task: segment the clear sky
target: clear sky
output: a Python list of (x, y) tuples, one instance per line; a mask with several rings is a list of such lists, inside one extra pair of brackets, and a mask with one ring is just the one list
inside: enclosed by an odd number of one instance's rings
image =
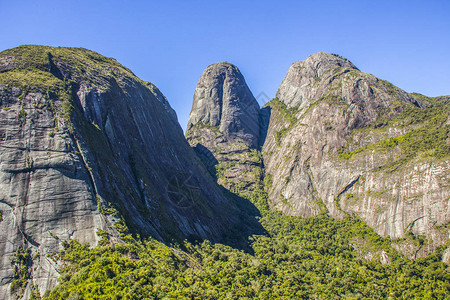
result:
[(181, 125), (185, 130), (196, 84), (205, 67), (215, 62), (228, 61), (238, 66), (255, 96), (263, 92), (272, 98), (292, 62), (304, 59), (312, 53), (323, 51), (339, 54), (351, 60), (359, 69), (391, 82), (408, 92), (418, 92), (429, 96), (450, 95), (450, 1), (442, 0), (340, 1), (236, 1), (232, 0), (212, 1), (151, 1), (81, 0), (77, 1), (49, 0), (30, 1), (14, 0), (0, 0), (0, 51), (24, 44), (83, 47), (117, 59), (142, 79), (156, 84), (166, 96), (177, 113)]

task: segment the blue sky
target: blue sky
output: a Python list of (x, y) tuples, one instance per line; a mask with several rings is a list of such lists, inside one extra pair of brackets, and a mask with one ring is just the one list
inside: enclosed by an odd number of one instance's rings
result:
[(391, 82), (409, 92), (417, 92), (431, 96), (450, 95), (450, 1), (445, 0), (409, 1), (282, 1), (113, 1), (66, 1), (42, 0), (38, 1), (0, 0), (0, 51), (24, 44), (83, 47), (117, 59), (142, 79), (155, 83), (167, 97), (177, 113), (181, 125), (185, 130), (196, 84), (205, 67), (215, 62), (228, 61), (238, 66), (255, 96), (263, 92), (272, 98), (291, 64), (319, 51), (337, 53), (351, 60), (359, 69)]

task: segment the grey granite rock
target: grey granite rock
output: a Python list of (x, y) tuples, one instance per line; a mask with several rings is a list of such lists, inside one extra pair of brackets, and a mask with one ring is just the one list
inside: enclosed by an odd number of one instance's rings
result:
[(309, 100), (313, 99), (313, 95), (316, 90), (315, 88), (321, 77), (326, 76), (337, 68), (341, 68), (345, 70), (358, 70), (349, 60), (335, 54), (329, 54), (324, 52), (320, 52), (310, 56), (304, 61), (299, 61), (292, 64), (289, 69), (277, 92), (276, 97), (286, 104), (289, 107), (294, 107), (299, 106), (299, 109), (306, 107), (310, 104)]
[[(114, 60), (84, 49), (24, 46), (0, 52), (0, 186), (0, 210), (2, 217), (0, 224), (0, 298), (7, 299), (21, 296), (28, 298), (33, 287), (43, 295), (45, 290), (54, 286), (58, 277), (57, 265), (46, 255), (61, 249), (61, 242), (73, 238), (94, 246), (98, 241), (97, 230), (104, 230), (110, 234), (112, 243), (118, 238), (122, 218), (131, 230), (142, 235), (150, 235), (163, 241), (182, 240), (188, 238), (207, 238), (213, 241), (224, 241), (226, 234), (244, 222), (255, 224), (254, 219), (238, 208), (233, 200), (226, 198), (186, 141), (173, 111), (165, 98), (155, 86), (142, 81)], [(13, 278), (13, 268), (11, 260), (18, 249), (30, 249), (32, 258), (29, 264), (30, 279), (23, 293), (12, 294), (9, 288)], [(121, 217), (110, 212), (110, 207), (117, 207)]]
[[(448, 229), (442, 229), (450, 221), (449, 159), (437, 159), (423, 155), (409, 157), (401, 145), (389, 144), (392, 138), (401, 137), (417, 128), (427, 128), (427, 120), (411, 122), (411, 116), (394, 120), (404, 112), (426, 108), (427, 104), (387, 82), (360, 71), (346, 59), (332, 54), (320, 53), (311, 56), (304, 61), (294, 63), (290, 68), (277, 93), (278, 98), (267, 105), (271, 108), (271, 117), (266, 141), (263, 147), (264, 162), (267, 174), (273, 178), (273, 185), (268, 189), (272, 207), (290, 215), (314, 215), (325, 211), (338, 218), (348, 215), (355, 215), (361, 218), (378, 233), (398, 240), (398, 249), (411, 257), (425, 255), (449, 238)], [(410, 230), (416, 237), (422, 235), (430, 240), (424, 245), (413, 246), (413, 250), (408, 250), (406, 244), (413, 245), (412, 241), (402, 241)], [(448, 131), (448, 125), (441, 123), (442, 129)], [(448, 116), (448, 106), (441, 107)]]
[[(0, 263), (0, 276), (1, 280), (0, 295), (2, 299), (7, 299), (11, 296), (8, 286), (12, 281), (13, 268), (11, 260), (18, 248), (31, 249), (34, 259), (32, 271), (33, 284), (39, 287), (41, 293), (55, 285), (58, 274), (55, 268), (56, 264), (46, 255), (60, 249), (60, 241), (75, 238), (82, 242), (88, 242), (94, 245), (98, 240), (96, 233), (97, 229), (107, 230), (111, 222), (97, 210), (97, 204), (86, 169), (76, 144), (72, 138), (68, 135), (64, 126), (49, 110), (39, 108), (39, 104), (46, 101), (42, 93), (32, 91), (19, 101), (22, 90), (0, 84), (0, 94), (2, 110), (0, 110), (0, 210), (2, 214), (0, 225), (0, 252), (2, 256)], [(27, 112), (24, 121), (18, 118), (21, 111)], [(109, 231), (117, 237), (117, 232)]]
[(209, 65), (199, 79), (194, 96), (193, 104), (188, 123), (187, 130), (189, 131), (194, 125), (201, 124), (212, 127), (218, 127), (220, 133), (222, 133), (228, 140), (237, 139), (244, 141), (249, 145), (255, 147), (258, 145), (259, 130), (259, 106), (248, 87), (242, 75), (237, 67), (226, 62)]
[(229, 63), (217, 63), (207, 67), (199, 79), (194, 96), (193, 104), (189, 119), (186, 136), (188, 141), (194, 148), (199, 156), (213, 175), (217, 175), (218, 182), (227, 188), (248, 189), (255, 183), (255, 177), (258, 173), (257, 169), (261, 167), (262, 162), (256, 151), (259, 142), (260, 128), (260, 108), (237, 67)]

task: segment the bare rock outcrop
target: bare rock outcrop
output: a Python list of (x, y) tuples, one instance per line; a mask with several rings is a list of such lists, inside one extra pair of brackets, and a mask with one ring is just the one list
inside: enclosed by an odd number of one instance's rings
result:
[(237, 139), (245, 142), (250, 146), (258, 146), (259, 128), (259, 106), (253, 95), (249, 89), (242, 75), (237, 67), (226, 62), (209, 65), (199, 79), (194, 96), (193, 104), (188, 123), (188, 132), (194, 125), (217, 127), (218, 131), (222, 134), (229, 140)]
[(310, 56), (304, 61), (300, 61), (293, 63), (290, 67), (277, 92), (276, 97), (282, 100), (289, 108), (299, 106), (299, 109), (305, 108), (309, 105), (313, 95), (317, 89), (313, 89), (317, 84), (320, 77), (327, 76), (331, 72), (337, 68), (340, 68), (348, 70), (358, 70), (350, 61), (340, 56), (323, 52), (319, 52)]
[(194, 96), (193, 104), (189, 119), (186, 136), (188, 141), (202, 159), (212, 174), (217, 176), (220, 184), (228, 188), (248, 189), (255, 183), (255, 176), (259, 176), (257, 169), (261, 164), (261, 157), (256, 151), (259, 142), (260, 128), (259, 114), (260, 109), (258, 104), (251, 92), (238, 68), (232, 64), (224, 62), (208, 66), (199, 79)]

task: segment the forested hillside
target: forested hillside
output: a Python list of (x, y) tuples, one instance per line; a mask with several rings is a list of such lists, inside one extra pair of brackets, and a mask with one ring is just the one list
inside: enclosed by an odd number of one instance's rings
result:
[(73, 240), (65, 243), (63, 251), (52, 259), (63, 261), (66, 266), (62, 271), (58, 286), (43, 298), (48, 299), (224, 299), (398, 299), (447, 299), (450, 292), (450, 267), (440, 261), (444, 246), (428, 257), (411, 260), (390, 247), (390, 240), (379, 236), (359, 219), (348, 217), (338, 221), (324, 214), (310, 217), (285, 216), (267, 209), (265, 192), (260, 188), (248, 197), (257, 203), (262, 213), (261, 222), (268, 233), (264, 235), (255, 235), (250, 239), (251, 252), (247, 253), (222, 244), (212, 244), (208, 241), (167, 246), (152, 239), (142, 240), (128, 236), (123, 237), (124, 243), (110, 245), (105, 234), (99, 246), (92, 249)]

